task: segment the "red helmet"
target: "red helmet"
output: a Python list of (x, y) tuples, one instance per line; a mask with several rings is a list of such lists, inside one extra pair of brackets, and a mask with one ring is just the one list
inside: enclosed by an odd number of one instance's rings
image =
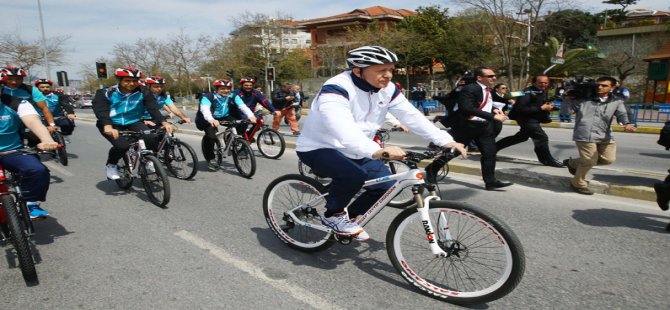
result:
[(59, 93), (64, 93), (64, 89), (60, 87), (59, 87), (55, 89), (54, 92)]
[(145, 87), (147, 84), (144, 82), (146, 81), (144, 81), (140, 79), (139, 81), (138, 79), (138, 85)]
[(124, 68), (119, 68), (115, 70), (115, 74), (114, 72), (115, 77), (120, 78), (127, 77), (140, 78), (142, 77), (142, 73), (139, 69), (132, 67), (122, 67)]
[(213, 82), (213, 86), (217, 88), (220, 87), (224, 87), (231, 88), (232, 90), (233, 83), (229, 80), (225, 80), (216, 80)]
[(156, 76), (151, 76), (145, 79), (145, 83), (150, 85), (155, 84), (162, 84), (162, 85), (166, 84), (166, 80), (160, 76), (154, 75)]
[(6, 81), (7, 77), (10, 76), (22, 76), (22, 77), (26, 76), (26, 72), (22, 69), (17, 67), (11, 66), (5, 66), (7, 67), (0, 68), (0, 73), (1, 77), (0, 81)]
[(252, 82), (250, 83), (254, 84), (256, 83), (255, 79), (248, 77), (243, 77), (245, 78), (241, 78), (239, 82), (241, 83), (239, 84), (243, 84), (247, 82)]
[(37, 86), (39, 86), (39, 84), (46, 84), (53, 85), (53, 82), (51, 80), (47, 79), (38, 79), (34, 81), (34, 85)]

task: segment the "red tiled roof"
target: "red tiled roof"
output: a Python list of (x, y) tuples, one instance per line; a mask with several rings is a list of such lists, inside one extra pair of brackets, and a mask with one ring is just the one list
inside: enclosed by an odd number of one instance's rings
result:
[(348, 19), (358, 19), (356, 18), (372, 19), (376, 17), (381, 17), (385, 16), (394, 17), (401, 19), (407, 16), (415, 15), (418, 14), (414, 11), (403, 9), (396, 10), (380, 6), (375, 6), (362, 9), (356, 9), (350, 12), (326, 17), (304, 20), (301, 23), (301, 25), (318, 23), (322, 22), (339, 20)]
[(644, 61), (663, 60), (670, 60), (670, 41), (667, 41), (663, 46), (656, 51), (645, 58), (643, 59)]

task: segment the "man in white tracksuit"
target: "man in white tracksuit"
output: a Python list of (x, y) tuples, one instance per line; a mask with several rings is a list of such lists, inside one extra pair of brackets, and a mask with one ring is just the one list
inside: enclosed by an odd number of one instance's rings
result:
[(367, 211), (393, 184), (389, 182), (369, 187), (347, 208), (348, 214), (344, 210), (349, 202), (361, 188), (366, 180), (386, 176), (392, 174), (380, 159), (384, 153), (390, 159), (403, 159), (405, 155), (403, 150), (395, 146), (389, 146), (382, 148), (372, 140), (377, 130), (383, 125), (387, 112), (395, 117), (412, 132), (436, 144), (448, 148), (455, 148), (463, 154), (467, 154), (462, 144), (456, 143), (448, 133), (440, 130), (424, 117), (404, 96), (391, 80), (397, 56), (387, 49), (377, 46), (365, 46), (348, 51), (347, 60), (350, 69), (326, 81), (313, 101), (296, 146), (298, 156), (302, 162), (309, 166), (319, 175), (332, 178), (322, 223), (341, 235), (354, 236), (356, 240), (365, 241), (370, 237), (358, 224), (351, 220)]

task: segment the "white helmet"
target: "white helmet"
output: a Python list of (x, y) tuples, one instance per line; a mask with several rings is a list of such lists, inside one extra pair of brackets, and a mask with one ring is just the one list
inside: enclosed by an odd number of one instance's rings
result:
[(350, 68), (358, 67), (359, 68), (364, 68), (373, 65), (381, 64), (394, 63), (398, 61), (396, 54), (383, 47), (379, 46), (363, 46), (349, 51), (347, 54), (347, 62)]

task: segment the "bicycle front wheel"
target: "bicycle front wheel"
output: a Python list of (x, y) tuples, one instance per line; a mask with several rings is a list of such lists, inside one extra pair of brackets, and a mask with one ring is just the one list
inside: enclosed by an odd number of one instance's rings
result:
[(186, 180), (192, 179), (196, 175), (198, 159), (196, 153), (191, 146), (186, 143), (176, 139), (173, 144), (165, 146), (164, 155), (164, 161), (168, 169), (176, 178)]
[(257, 146), (260, 153), (267, 158), (273, 159), (277, 159), (284, 153), (286, 145), (283, 136), (279, 134), (276, 130), (267, 128), (260, 131), (257, 138)]
[(157, 206), (163, 207), (169, 203), (170, 199), (170, 185), (165, 171), (157, 158), (152, 155), (145, 155), (141, 160), (139, 171), (143, 186), (150, 201)]
[[(419, 212), (414, 208), (404, 210), (394, 219), (389, 228), (386, 240), (389, 257), (394, 266), (409, 283), (417, 287), (425, 294), (434, 298), (457, 304), (486, 303), (500, 298), (511, 292), (521, 280), (525, 269), (524, 251), (519, 240), (507, 226), (482, 210), (462, 204), (448, 201), (431, 201), (429, 210), (430, 218), (435, 233), (427, 238), (424, 226)], [(429, 240), (436, 243), (448, 256), (437, 257), (429, 250)]]
[(116, 183), (121, 189), (126, 190), (132, 187), (133, 182), (134, 178), (131, 170), (128, 164), (126, 156), (124, 156), (117, 165), (117, 169), (120, 175), (120, 179), (115, 180)]
[(314, 172), (311, 168), (305, 164), (300, 160), (298, 162), (298, 169), (300, 174), (314, 179), (320, 182), (324, 187), (328, 187), (332, 181), (332, 179), (330, 178), (320, 176), (315, 173)]
[(322, 225), (320, 221), (321, 213), (325, 208), (325, 199), (324, 194), (326, 190), (318, 181), (302, 175), (290, 174), (275, 179), (266, 189), (263, 199), (263, 210), (267, 223), (278, 238), (290, 247), (306, 252), (314, 252), (327, 248), (333, 244), (332, 231), (324, 231), (314, 227)]
[[(413, 205), (415, 202), (415, 198), (412, 192), (412, 184), (406, 187), (391, 200), (387, 205), (391, 207), (400, 208), (404, 208)], [(410, 170), (409, 166), (402, 162), (398, 161), (388, 161), (387, 164), (392, 174), (404, 173)]]
[(1, 200), (2, 202), (2, 207), (4, 211), (8, 230), (11, 241), (14, 246), (24, 280), (29, 285), (37, 285), (39, 282), (30, 246), (27, 235), (27, 230), (23, 222), (20, 220), (16, 202), (14, 201), (14, 197), (10, 195), (4, 195)]
[(59, 148), (55, 150), (55, 154), (57, 159), (63, 166), (67, 166), (68, 164), (68, 158), (66, 148), (66, 144), (63, 136), (61, 133), (56, 131), (56, 132), (52, 133), (52, 137), (53, 137), (55, 142), (57, 142), (60, 146)]
[(256, 169), (256, 165), (255, 156), (248, 142), (242, 138), (236, 138), (233, 142), (232, 150), (232, 154), (234, 161), (235, 166), (242, 177), (251, 178), (254, 174)]

